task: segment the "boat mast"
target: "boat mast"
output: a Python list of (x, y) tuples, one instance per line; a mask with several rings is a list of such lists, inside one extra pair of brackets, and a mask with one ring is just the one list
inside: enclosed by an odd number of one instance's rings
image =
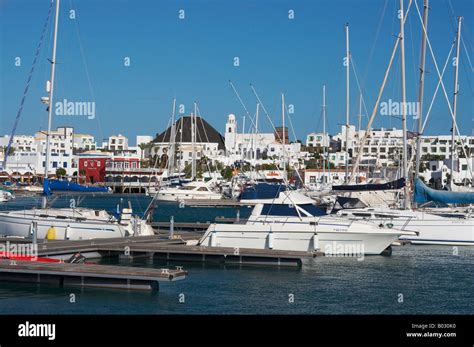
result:
[(323, 85), (323, 102), (322, 106), (323, 116), (323, 178), (321, 183), (324, 183), (326, 180), (325, 175), (326, 177), (326, 85)]
[(350, 62), (349, 39), (349, 26), (347, 22), (345, 26), (346, 38), (346, 123), (345, 125), (346, 129), (345, 140), (346, 144), (345, 149), (346, 153), (345, 158), (345, 183), (348, 183), (349, 177), (349, 81), (350, 75), (349, 71), (350, 67)]
[[(51, 64), (51, 71), (49, 89), (48, 112), (48, 126), (46, 136), (46, 144), (45, 163), (45, 167), (44, 180), (47, 180), (49, 172), (50, 150), (50, 136), (52, 124), (53, 101), (54, 91), (55, 74), (56, 58), (57, 44), (58, 24), (59, 18), (60, 0), (56, 0), (56, 6), (54, 27), (53, 42)], [(42, 207), (46, 209), (47, 201), (46, 195), (44, 195), (42, 201)]]
[(254, 167), (256, 173), (257, 169), (256, 171), (257, 159), (257, 145), (258, 127), (259, 111), (259, 107), (260, 105), (257, 101), (256, 109), (255, 124), (254, 131), (255, 131), (253, 143), (254, 159)]
[(454, 82), (453, 110), (452, 134), (451, 151), (451, 173), (449, 185), (450, 185), (450, 190), (453, 190), (454, 182), (454, 176), (453, 178), (454, 170), (455, 157), (456, 143), (456, 123), (457, 101), (457, 97), (459, 92), (458, 73), (460, 53), (460, 47), (461, 29), (462, 17), (458, 17), (458, 27), (456, 39), (456, 45), (457, 43), (456, 52), (455, 77)]
[[(362, 114), (362, 93), (360, 93), (359, 100), (359, 106), (358, 123), (358, 128), (357, 135), (359, 139), (361, 134)], [(359, 165), (357, 165), (357, 169), (359, 169)]]
[(281, 96), (282, 104), (282, 137), (281, 141), (282, 145), (283, 163), (283, 178), (285, 182), (286, 180), (286, 175), (287, 177), (286, 168), (286, 160), (285, 141), (285, 106), (284, 95), (282, 92)]
[(405, 179), (404, 208), (409, 208), (410, 202), (409, 198), (408, 183), (408, 163), (407, 159), (408, 155), (407, 138), (406, 101), (405, 61), (404, 28), (404, 11), (403, 4), (404, 0), (400, 0), (400, 42), (401, 64), (402, 93), (402, 115), (403, 137), (403, 167), (402, 174), (404, 179)]
[(192, 150), (192, 171), (191, 178), (193, 181), (196, 177), (196, 148), (195, 144), (196, 140), (196, 123), (195, 125), (196, 119), (197, 105), (195, 101), (194, 103), (194, 113), (195, 114), (191, 113), (191, 130)]
[(176, 138), (176, 127), (175, 118), (176, 102), (176, 98), (173, 99), (172, 120), (171, 136), (170, 141), (170, 151), (168, 159), (168, 177), (170, 177), (174, 174), (175, 158), (175, 150), (176, 144), (175, 146)]
[(419, 176), (420, 163), (421, 157), (421, 140), (423, 121), (423, 106), (424, 90), (425, 70), (427, 33), (428, 18), (429, 4), (429, 0), (424, 0), (423, 26), (422, 35), (421, 49), (420, 64), (420, 75), (418, 107), (418, 113), (416, 148), (416, 158), (415, 173), (415, 177)]

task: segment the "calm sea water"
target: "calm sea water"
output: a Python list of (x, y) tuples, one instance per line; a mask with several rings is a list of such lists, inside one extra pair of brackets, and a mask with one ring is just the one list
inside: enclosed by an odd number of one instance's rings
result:
[[(122, 265), (164, 267), (183, 265), (189, 272), (188, 279), (179, 282), (162, 284), (159, 292), (141, 292), (95, 289), (57, 288), (48, 286), (0, 282), (0, 314), (474, 314), (474, 247), (458, 247), (458, 255), (453, 255), (453, 247), (435, 246), (402, 246), (394, 248), (392, 256), (369, 256), (360, 261), (354, 258), (339, 258), (320, 257), (306, 261), (300, 269), (282, 269), (272, 268), (206, 265), (187, 263), (169, 263), (157, 262), (150, 264), (141, 261), (119, 263), (115, 260), (105, 259), (101, 263), (114, 263)], [(168, 220), (172, 214), (177, 221), (212, 221), (217, 216), (234, 217), (236, 212), (233, 208), (181, 208), (172, 204), (160, 204), (155, 214), (155, 220)], [(122, 197), (125, 204), (129, 199), (136, 211), (143, 211), (149, 201), (148, 197), (114, 195), (106, 198), (87, 198), (82, 205), (90, 207), (101, 207), (112, 210)], [(39, 199), (19, 198), (0, 207), (8, 209), (30, 207), (38, 203)], [(69, 198), (62, 198), (55, 201), (55, 206), (69, 206)], [(72, 292), (76, 295), (76, 303), (70, 303), (69, 297)], [(240, 213), (244, 218), (250, 211), (244, 208)], [(179, 301), (183, 293), (185, 302)], [(294, 302), (290, 302), (289, 297), (294, 297)]]

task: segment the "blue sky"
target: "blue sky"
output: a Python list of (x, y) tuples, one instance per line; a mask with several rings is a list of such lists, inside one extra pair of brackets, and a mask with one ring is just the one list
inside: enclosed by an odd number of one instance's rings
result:
[[(321, 91), (323, 83), (327, 85), (327, 95), (329, 131), (336, 134), (345, 120), (345, 72), (342, 60), (345, 53), (345, 22), (350, 24), (351, 52), (367, 106), (371, 113), (399, 27), (397, 16), (398, 0), (325, 0), (291, 1), (275, 0), (247, 1), (201, 0), (185, 1), (142, 0), (62, 0), (58, 42), (56, 100), (96, 101), (97, 117), (89, 120), (86, 116), (54, 116), (53, 126), (73, 125), (77, 132), (94, 134), (97, 140), (118, 133), (126, 134), (134, 144), (136, 135), (154, 135), (164, 129), (169, 121), (173, 97), (190, 112), (194, 101), (199, 103), (202, 115), (222, 133), (228, 113), (235, 113), (240, 122), (244, 113), (227, 80), (233, 81), (247, 106), (253, 113), (256, 101), (249, 87), (250, 83), (254, 84), (274, 123), (280, 124), (280, 93), (285, 92), (287, 103), (295, 105), (292, 120), (297, 137), (303, 140), (308, 132), (321, 130)], [(49, 0), (0, 0), (0, 134), (10, 134), (49, 5)], [(436, 0), (431, 2), (429, 22), (429, 36), (439, 67), (443, 66), (455, 34), (455, 15), (464, 15), (458, 110), (458, 120), (462, 133), (470, 134), (472, 130), (474, 75), (473, 0)], [(46, 128), (47, 118), (44, 105), (39, 102), (49, 75), (48, 58), (51, 54), (51, 29), (47, 37), (18, 128), (17, 133), (30, 133)], [(417, 101), (419, 52), (421, 28), (416, 9), (413, 4), (405, 29), (406, 43), (407, 101)], [(448, 134), (451, 124), (448, 108), (440, 89), (425, 134)], [(382, 101), (401, 99), (400, 62), (396, 58)], [(428, 51), (425, 99), (426, 111), (437, 84), (436, 71)], [(351, 70), (351, 123), (357, 123), (359, 93), (354, 74)], [(378, 127), (401, 127), (400, 119), (378, 115), (374, 125)], [(448, 94), (452, 99), (454, 68), (449, 64), (444, 79)], [(70, 8), (76, 9), (76, 20), (69, 19)], [(268, 121), (262, 121), (262, 131), (271, 129)], [(185, 20), (178, 19), (179, 9), (185, 10)], [(293, 9), (296, 17), (290, 21), (287, 13)], [(234, 57), (240, 57), (240, 67), (234, 67)], [(21, 66), (15, 66), (15, 57), (21, 57)], [(130, 67), (124, 66), (125, 56), (130, 58)], [(410, 117), (408, 127), (412, 130), (413, 122)], [(417, 0), (421, 10), (423, 0)], [(362, 126), (368, 122), (364, 116)]]

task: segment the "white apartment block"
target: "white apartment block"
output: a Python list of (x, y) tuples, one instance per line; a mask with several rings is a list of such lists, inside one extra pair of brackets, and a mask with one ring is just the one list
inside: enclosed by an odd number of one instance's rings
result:
[(325, 133), (313, 133), (315, 132), (308, 134), (306, 140), (306, 146), (311, 147), (328, 147), (330, 143), (330, 138), (329, 134)]
[(98, 147), (97, 146), (94, 136), (87, 134), (74, 134), (73, 147), (73, 148), (77, 150), (86, 151), (94, 150)]
[[(23, 175), (27, 174), (40, 175), (44, 174), (45, 169), (46, 143), (46, 136), (45, 132), (37, 132), (35, 136), (23, 135), (15, 136), (13, 141), (14, 153), (8, 159), (4, 170), (10, 174), (18, 174)], [(74, 131), (72, 127), (59, 127), (51, 132), (50, 143), (51, 154), (49, 164), (49, 170), (50, 174), (54, 174), (58, 168), (65, 168), (67, 175), (72, 175), (77, 169), (76, 164), (73, 158), (73, 143)], [(6, 140), (4, 149), (8, 143), (8, 135), (1, 138), (2, 147)], [(2, 157), (2, 167), (4, 166)]]
[(128, 150), (128, 138), (123, 135), (119, 134), (117, 135), (113, 135), (108, 138), (107, 145), (108, 150), (113, 151), (121, 151)]

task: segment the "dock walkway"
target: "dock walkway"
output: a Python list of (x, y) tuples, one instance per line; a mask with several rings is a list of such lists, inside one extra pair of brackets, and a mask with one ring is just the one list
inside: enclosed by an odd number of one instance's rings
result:
[(68, 286), (112, 288), (121, 289), (152, 290), (157, 290), (159, 287), (158, 282), (171, 282), (184, 279), (188, 273), (181, 268), (173, 269), (165, 269), (145, 268), (118, 266), (91, 264), (51, 263), (13, 260), (7, 259), (0, 259), (0, 279), (8, 281), (41, 283), (45, 283), (57, 285), (61, 287)]

